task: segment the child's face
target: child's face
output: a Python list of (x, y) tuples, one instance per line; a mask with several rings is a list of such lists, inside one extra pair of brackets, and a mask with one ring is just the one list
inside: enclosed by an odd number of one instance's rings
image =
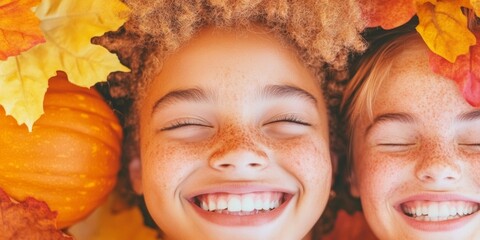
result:
[(330, 190), (332, 169), (328, 143), (328, 121), (326, 108), (319, 84), (314, 76), (297, 58), (295, 52), (269, 34), (261, 33), (262, 29), (256, 28), (250, 32), (213, 29), (203, 30), (190, 42), (168, 57), (161, 71), (147, 90), (140, 115), (140, 132), (143, 191), (148, 209), (155, 221), (166, 235), (166, 239), (300, 239), (306, 235), (324, 210)]
[(425, 47), (419, 46), (397, 56), (389, 76), (383, 84), (373, 106), (374, 121), (369, 121), (367, 115), (355, 126), (353, 143), (354, 173), (352, 193), (360, 195), (365, 215), (371, 227), (380, 239), (480, 239), (480, 216), (478, 212), (480, 199), (480, 109), (472, 107), (464, 100), (455, 83), (431, 72)]

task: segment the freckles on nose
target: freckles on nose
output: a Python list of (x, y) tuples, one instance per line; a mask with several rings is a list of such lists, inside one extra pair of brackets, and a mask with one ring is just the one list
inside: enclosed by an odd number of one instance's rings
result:
[(420, 158), (416, 168), (416, 174), (419, 179), (423, 181), (427, 181), (454, 180), (459, 179), (461, 175), (460, 156), (454, 152), (455, 150), (443, 145), (439, 144), (429, 144), (422, 150), (423, 154)]
[(265, 152), (259, 150), (258, 144), (255, 138), (256, 138), (255, 134), (241, 127), (230, 126), (227, 127), (220, 133), (215, 137), (214, 142), (220, 144), (220, 148), (213, 153), (211, 157), (213, 159), (217, 159), (222, 157), (228, 153), (237, 150), (241, 149), (245, 151), (253, 152), (262, 157), (267, 157)]

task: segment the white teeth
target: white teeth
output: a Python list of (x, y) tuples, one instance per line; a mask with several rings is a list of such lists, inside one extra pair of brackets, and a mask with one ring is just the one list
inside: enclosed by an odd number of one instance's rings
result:
[(241, 210), (245, 212), (253, 211), (255, 208), (254, 203), (254, 199), (252, 194), (247, 194), (242, 196), (242, 201), (241, 206), (242, 206)]
[(200, 207), (204, 210), (208, 210), (209, 209), (208, 206), (205, 201), (202, 201), (200, 206), (202, 206)]
[(220, 210), (226, 209), (228, 208), (228, 204), (226, 199), (225, 197), (222, 197), (218, 198), (217, 202), (216, 206), (217, 204), (217, 209)]
[[(236, 213), (240, 212), (245, 213), (252, 213), (255, 211), (266, 211), (274, 209), (280, 206), (283, 201), (283, 194), (275, 192), (263, 192), (261, 193), (235, 194), (220, 193), (200, 195), (196, 198), (197, 202), (202, 209), (208, 211), (214, 211), (222, 213), (229, 213), (227, 212)], [(228, 210), (228, 212), (222, 211), (223, 210)]]
[(417, 216), (420, 215), (428, 215), (428, 206), (426, 205), (422, 205), (422, 210), (421, 214), (418, 214), (418, 212), (417, 212)]
[(450, 214), (448, 203), (444, 203), (444, 202), (439, 204), (439, 217), (444, 218), (446, 219)]
[(479, 203), (460, 201), (446, 201), (442, 202), (426, 201), (412, 201), (402, 204), (402, 209), (405, 214), (416, 219), (420, 221), (442, 221), (461, 217), (467, 215), (471, 215), (479, 210)]
[(270, 203), (266, 201), (264, 201), (263, 204), (262, 210), (269, 210), (270, 208)]
[(431, 218), (437, 218), (438, 216), (438, 205), (437, 203), (433, 203), (428, 206), (428, 216)]
[(242, 210), (242, 203), (240, 198), (236, 196), (231, 196), (228, 202), (228, 211), (231, 212), (237, 212)]
[(263, 206), (263, 203), (261, 199), (259, 198), (255, 200), (255, 209), (258, 210), (262, 210)]
[(456, 215), (457, 214), (457, 210), (455, 206), (451, 206), (449, 210), (449, 215), (452, 216)]
[(209, 195), (207, 199), (208, 207), (210, 209), (217, 209), (216, 206), (216, 196), (213, 195)]

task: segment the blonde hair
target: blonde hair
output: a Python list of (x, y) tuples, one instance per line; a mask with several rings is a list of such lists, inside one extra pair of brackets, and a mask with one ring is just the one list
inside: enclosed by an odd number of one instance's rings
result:
[(343, 132), (348, 143), (348, 152), (346, 157), (346, 161), (341, 163), (345, 165), (340, 170), (341, 179), (339, 179), (340, 184), (345, 190), (341, 193), (346, 204), (350, 211), (354, 211), (361, 208), (357, 200), (353, 200), (349, 193), (352, 170), (354, 165), (353, 146), (354, 130), (360, 119), (366, 116), (373, 122), (374, 112), (373, 108), (376, 97), (381, 90), (381, 87), (385, 79), (388, 79), (390, 71), (396, 58), (410, 49), (416, 48), (425, 44), (418, 33), (408, 26), (404, 29), (399, 29), (383, 33), (377, 36), (375, 40), (371, 42), (370, 47), (364, 55), (360, 59), (357, 65), (350, 70), (355, 73), (350, 82), (346, 85), (342, 101), (340, 107), (342, 121), (345, 128)]
[[(112, 73), (109, 77), (109, 85), (114, 104), (126, 118), (124, 118), (127, 137), (124, 153), (127, 164), (130, 158), (136, 156), (138, 140), (136, 132), (137, 118), (136, 102), (142, 96), (152, 77), (161, 70), (164, 59), (190, 39), (201, 29), (205, 27), (234, 28), (247, 28), (253, 24), (265, 27), (287, 44), (293, 46), (300, 58), (318, 79), (323, 90), (329, 110), (331, 149), (335, 152), (342, 151), (344, 144), (338, 143), (336, 126), (339, 103), (348, 74), (346, 66), (351, 52), (362, 52), (366, 46), (360, 34), (365, 26), (357, 0), (306, 0), (302, 1), (286, 0), (131, 0), (124, 0), (132, 10), (132, 15), (122, 28), (115, 32), (110, 32), (99, 38), (94, 39), (94, 43), (101, 44), (111, 51), (117, 53), (122, 62), (131, 68), (131, 73)], [(126, 169), (123, 174), (129, 174)]]
[(370, 120), (373, 120), (373, 107), (375, 99), (378, 94), (385, 79), (389, 77), (390, 70), (397, 56), (409, 49), (424, 44), (419, 34), (415, 32), (412, 32), (407, 34), (398, 36), (393, 34), (381, 39), (382, 43), (376, 46), (375, 50), (369, 50), (362, 58), (357, 69), (355, 74), (345, 88), (341, 105), (342, 113), (347, 124), (347, 135), (351, 138), (353, 134), (353, 130), (360, 118), (367, 114)]

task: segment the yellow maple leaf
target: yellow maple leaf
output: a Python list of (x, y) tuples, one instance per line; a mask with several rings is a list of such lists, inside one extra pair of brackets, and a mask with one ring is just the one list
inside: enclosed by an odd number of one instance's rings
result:
[(144, 225), (143, 215), (138, 207), (131, 207), (127, 209), (120, 210), (114, 210), (114, 207), (117, 203), (119, 197), (113, 193), (105, 204), (96, 209), (87, 219), (72, 226), (68, 230), (69, 234), (73, 235), (78, 240), (102, 240), (106, 239), (125, 240), (137, 239), (146, 240), (153, 240), (157, 239), (158, 232)]
[(39, 26), (40, 21), (34, 14), (30, 8), (39, 4), (41, 0), (0, 0), (0, 60), (4, 60), (8, 57), (17, 55), (21, 52), (29, 49), (37, 44), (44, 42), (45, 40)]
[(468, 1), (434, 0), (417, 0), (416, 4), (417, 8), (417, 13), (419, 20), (419, 24), (416, 28), (430, 49), (435, 53), (453, 63), (458, 56), (468, 53), (470, 46), (476, 45), (476, 39), (473, 33), (468, 29), (467, 18), (462, 12), (461, 7), (469, 4)]
[(30, 130), (34, 123), (43, 112), (43, 100), (48, 84), (48, 79), (56, 74), (56, 70), (66, 72), (70, 81), (80, 86), (89, 87), (100, 81), (105, 81), (108, 74), (114, 71), (129, 71), (126, 67), (121, 65), (116, 55), (112, 54), (100, 46), (91, 44), (90, 38), (101, 35), (105, 32), (118, 29), (127, 19), (129, 10), (120, 0), (105, 0), (101, 1), (91, 0), (73, 1), (51, 0), (43, 0), (35, 11), (36, 15), (41, 21), (41, 28), (46, 38), (46, 42), (16, 56), (0, 62), (0, 105), (4, 106), (6, 113), (13, 116), (19, 124), (25, 123)]
[(480, 0), (470, 0), (471, 8), (472, 9), (473, 9), (476, 15), (479, 16), (480, 16)]

